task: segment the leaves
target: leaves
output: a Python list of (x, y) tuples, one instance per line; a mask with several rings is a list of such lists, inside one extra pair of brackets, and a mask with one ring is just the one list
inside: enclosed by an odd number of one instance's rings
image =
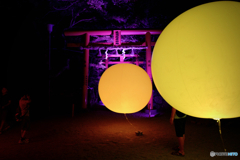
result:
[(103, 2), (103, 0), (88, 0), (87, 4), (91, 6), (89, 7), (97, 10), (101, 10), (102, 11), (103, 10), (102, 6), (105, 5), (106, 2)]

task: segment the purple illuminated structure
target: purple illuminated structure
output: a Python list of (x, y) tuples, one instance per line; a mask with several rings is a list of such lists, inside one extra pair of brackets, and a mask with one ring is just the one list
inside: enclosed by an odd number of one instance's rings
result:
[[(151, 57), (152, 51), (151, 47), (155, 45), (155, 42), (151, 42), (151, 35), (157, 35), (161, 34), (162, 30), (103, 30), (95, 31), (97, 30), (93, 31), (65, 31), (64, 34), (66, 36), (80, 36), (85, 35), (85, 42), (84, 44), (78, 43), (67, 43), (67, 47), (77, 47), (84, 50), (85, 55), (84, 76), (83, 96), (82, 103), (82, 108), (87, 108), (88, 82), (89, 60), (89, 50), (91, 49), (104, 48), (105, 50), (110, 49), (122, 49), (126, 48), (139, 49), (146, 49), (146, 71), (148, 74), (151, 80), (152, 80), (151, 66)], [(94, 36), (92, 35), (113, 35), (114, 41), (113, 43), (90, 43), (90, 36)], [(106, 68), (108, 68), (108, 64), (128, 63), (129, 62), (124, 62), (124, 58), (126, 58), (122, 55), (110, 55), (106, 56), (106, 61), (102, 63), (105, 64)], [(122, 43), (121, 40), (121, 35), (145, 35), (145, 42), (134, 42)], [(113, 56), (117, 57), (116, 56), (120, 57), (120, 61), (119, 62), (113, 61), (112, 62), (108, 60), (108, 57), (112, 57)], [(153, 101), (152, 96), (148, 104), (148, 109), (151, 110), (153, 109)], [(133, 62), (137, 65), (143, 63), (136, 58), (136, 62)], [(136, 57), (136, 55), (125, 55), (128, 56)]]

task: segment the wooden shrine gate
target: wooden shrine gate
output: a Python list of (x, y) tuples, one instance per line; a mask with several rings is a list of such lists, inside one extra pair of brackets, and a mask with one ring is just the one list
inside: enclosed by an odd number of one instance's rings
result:
[[(67, 43), (67, 47), (77, 47), (84, 50), (85, 57), (84, 74), (83, 98), (82, 101), (82, 108), (86, 109), (87, 107), (88, 83), (89, 61), (89, 50), (99, 48), (104, 48), (105, 50), (112, 49), (122, 49), (122, 50), (131, 48), (132, 49), (146, 49), (146, 71), (148, 74), (151, 80), (152, 80), (151, 66), (151, 59), (152, 51), (151, 47), (155, 45), (155, 42), (151, 42), (151, 35), (157, 35), (161, 34), (162, 30), (108, 30), (101, 30), (97, 31), (65, 31), (64, 34), (66, 36), (78, 36), (85, 35), (85, 42), (84, 44), (78, 43)], [(125, 62), (124, 61), (125, 57), (136, 57), (136, 61), (134, 63), (137, 65), (144, 63), (140, 61), (138, 61), (137, 55), (132, 54), (130, 55), (121, 54), (111, 55), (107, 55), (106, 53), (105, 58), (105, 62), (101, 62), (106, 66), (107, 69), (109, 64), (127, 63)], [(101, 35), (113, 35), (114, 41), (113, 43), (90, 43), (90, 36), (94, 36)], [(145, 35), (145, 42), (132, 42), (122, 43), (121, 40), (121, 35)], [(114, 61), (110, 61), (109, 62), (108, 57), (120, 57), (120, 61), (118, 62)], [(148, 104), (148, 109), (151, 110), (153, 109), (153, 99), (152, 96)]]

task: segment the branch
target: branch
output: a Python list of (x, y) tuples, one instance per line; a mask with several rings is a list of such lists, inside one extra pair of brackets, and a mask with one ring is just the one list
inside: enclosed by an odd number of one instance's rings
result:
[(62, 70), (58, 72), (59, 73), (54, 76), (57, 77), (60, 75), (66, 70), (70, 69), (69, 62), (70, 64), (70, 59), (67, 59), (67, 66), (63, 67), (63, 69)]
[(63, 8), (59, 9), (53, 6), (54, 9), (57, 10), (64, 10), (68, 9), (76, 3), (78, 2), (78, 0), (72, 3), (68, 6), (65, 8)]
[(73, 20), (74, 19), (73, 16), (73, 8), (72, 11), (72, 18), (70, 24), (70, 26), (72, 26)]
[(73, 23), (75, 19), (79, 16), (79, 14), (85, 11), (86, 9), (85, 7), (84, 9), (76, 14), (74, 18), (73, 9), (72, 10), (72, 17), (69, 28), (72, 28), (72, 26), (76, 25)]
[(84, 21), (87, 22), (88, 22), (95, 19), (96, 18), (91, 18), (89, 19), (82, 19), (78, 21), (75, 23), (73, 23), (70, 27), (70, 28), (79, 23)]

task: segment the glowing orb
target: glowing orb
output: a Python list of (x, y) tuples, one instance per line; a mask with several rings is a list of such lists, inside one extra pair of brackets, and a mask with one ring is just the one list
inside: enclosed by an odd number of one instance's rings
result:
[(203, 118), (234, 118), (240, 116), (240, 2), (220, 1), (205, 4), (195, 7), (183, 13), (173, 20), (163, 31), (157, 41), (153, 52), (152, 61), (152, 69), (153, 79), (159, 92), (168, 103), (175, 108), (180, 111), (191, 116)]
[(151, 97), (152, 91), (152, 83), (147, 73), (140, 67), (136, 65), (132, 64), (123, 63), (121, 64), (113, 65), (104, 72), (100, 79), (98, 89), (100, 98), (105, 106), (109, 109), (114, 112), (121, 113), (132, 113), (137, 112), (144, 108), (148, 103)]

